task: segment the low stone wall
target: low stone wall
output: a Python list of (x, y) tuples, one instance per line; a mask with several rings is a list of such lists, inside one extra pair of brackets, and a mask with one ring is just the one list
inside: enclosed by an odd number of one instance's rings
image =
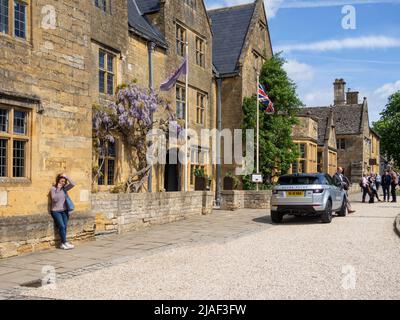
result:
[(270, 200), (272, 193), (270, 190), (264, 191), (240, 190), (236, 190), (232, 191), (221, 191), (221, 209), (224, 210), (232, 210), (232, 211), (245, 208), (252, 209), (270, 209)]
[(214, 197), (212, 192), (170, 192), (166, 193), (156, 193), (122, 194), (98, 193), (92, 195), (92, 211), (96, 216), (96, 234), (112, 232), (124, 233), (128, 231), (140, 229), (144, 227), (156, 224), (162, 224), (171, 222), (181, 220), (188, 216), (195, 215), (210, 214), (212, 211)]
[(361, 189), (361, 187), (357, 184), (352, 184), (348, 192), (351, 194), (355, 193), (359, 193), (362, 192)]
[[(59, 237), (58, 230), (55, 228), (53, 220), (50, 214), (40, 214), (37, 215), (0, 217), (0, 259), (19, 255), (25, 253), (34, 252), (50, 248), (59, 244)], [(71, 214), (68, 226), (68, 240), (75, 242), (93, 240), (95, 233), (95, 221), (94, 216), (86, 212), (75, 212)]]

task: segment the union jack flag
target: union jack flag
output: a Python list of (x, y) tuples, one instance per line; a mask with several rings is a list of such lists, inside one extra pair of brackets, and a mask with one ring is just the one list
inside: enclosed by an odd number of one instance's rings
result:
[(259, 84), (258, 93), (258, 98), (260, 103), (267, 107), (265, 111), (267, 114), (271, 114), (275, 113), (275, 111), (273, 103), (267, 94), (266, 91), (262, 85), (263, 84)]

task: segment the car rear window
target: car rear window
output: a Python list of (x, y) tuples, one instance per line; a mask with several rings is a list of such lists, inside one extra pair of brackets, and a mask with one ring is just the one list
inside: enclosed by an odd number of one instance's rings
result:
[(278, 181), (278, 184), (281, 185), (307, 185), (320, 184), (318, 177), (306, 176), (297, 177), (293, 176), (287, 176), (285, 177), (280, 177)]

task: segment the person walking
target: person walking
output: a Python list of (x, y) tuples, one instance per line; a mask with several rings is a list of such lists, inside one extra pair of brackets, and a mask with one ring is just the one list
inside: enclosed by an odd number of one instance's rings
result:
[(68, 196), (67, 191), (71, 190), (75, 185), (75, 184), (65, 173), (57, 175), (55, 185), (51, 187), (50, 191), (51, 201), (51, 214), (55, 224), (58, 229), (61, 241), (60, 249), (67, 250), (73, 249), (75, 247), (67, 241), (67, 226), (70, 212), (71, 208), (68, 207)]
[(392, 170), (390, 174), (391, 176), (391, 189), (392, 201), (390, 202), (397, 202), (396, 195), (396, 187), (398, 184), (398, 177), (395, 171)]
[(348, 178), (343, 175), (343, 168), (338, 166), (337, 171), (333, 177), (333, 179), (335, 183), (335, 185), (339, 186), (341, 189), (345, 190), (346, 204), (347, 210), (349, 214), (354, 212), (356, 211), (352, 209), (349, 199), (348, 195), (348, 191), (350, 187), (350, 182)]
[(375, 175), (375, 182), (377, 191), (377, 195), (379, 193), (379, 189), (382, 183), (382, 178), (380, 174), (378, 173), (376, 174)]
[[(370, 188), (371, 196), (370, 194), (370, 199), (369, 203), (374, 203), (374, 202), (375, 196), (379, 202), (381, 202), (380, 198), (379, 198), (377, 189), (376, 180), (376, 175), (373, 173), (372, 172), (368, 179), (368, 181)], [(372, 198), (372, 202), (371, 200)]]
[(363, 193), (362, 198), (362, 203), (365, 203), (366, 197), (367, 193), (368, 194), (370, 201), (368, 202), (371, 202), (371, 193), (368, 179), (368, 175), (365, 173), (364, 172), (362, 179), (361, 177), (360, 185), (362, 189)]
[(382, 177), (382, 185), (384, 201), (387, 202), (385, 201), (389, 202), (390, 198), (390, 193), (391, 181), (392, 179), (390, 174), (388, 170), (385, 170), (384, 174)]

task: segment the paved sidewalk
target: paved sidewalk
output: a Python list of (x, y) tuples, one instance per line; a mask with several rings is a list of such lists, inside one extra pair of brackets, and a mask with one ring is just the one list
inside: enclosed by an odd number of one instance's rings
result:
[(256, 232), (264, 230), (273, 226), (270, 221), (269, 210), (244, 210), (230, 211), (214, 210), (213, 214), (206, 216), (196, 216), (180, 221), (168, 224), (155, 226), (150, 228), (121, 235), (112, 235), (100, 236), (94, 241), (78, 244), (74, 250), (66, 251), (56, 249), (40, 252), (27, 254), (22, 256), (0, 260), (0, 299), (6, 299), (18, 294), (19, 285), (40, 286), (42, 278), (46, 277), (46, 270), (54, 267), (57, 275), (57, 279), (66, 279), (118, 264), (162, 250), (174, 247), (196, 243), (223, 242)]

